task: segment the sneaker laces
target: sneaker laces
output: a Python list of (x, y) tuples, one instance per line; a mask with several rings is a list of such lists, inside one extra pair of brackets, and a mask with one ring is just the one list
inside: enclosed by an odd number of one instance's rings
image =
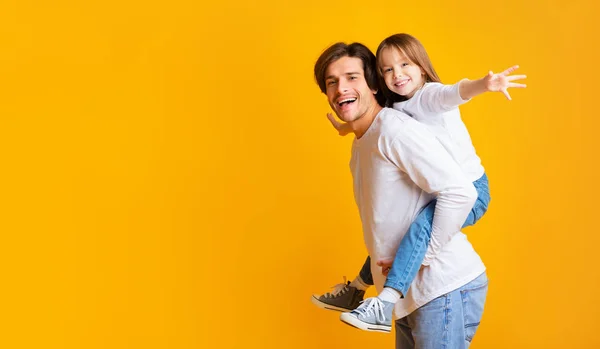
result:
[(325, 298), (332, 298), (345, 294), (348, 290), (348, 283), (346, 277), (345, 275), (343, 278), (344, 282), (333, 286), (332, 285), (333, 291), (325, 294)]
[(384, 310), (385, 306), (381, 300), (377, 297), (368, 298), (361, 302), (361, 305), (351, 312), (356, 313), (358, 318), (364, 318), (369, 316), (374, 315), (377, 321), (381, 322), (385, 322), (385, 314)]

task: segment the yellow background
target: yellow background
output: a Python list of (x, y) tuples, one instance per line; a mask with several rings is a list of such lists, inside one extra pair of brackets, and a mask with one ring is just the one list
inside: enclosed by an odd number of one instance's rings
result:
[(499, 94), (481, 96), (462, 108), (463, 116), (490, 178), (493, 198), (489, 213), (477, 226), (465, 230), (488, 267), (490, 286), (484, 319), (471, 348), (599, 348), (600, 239), (596, 221), (598, 177), (598, 38), (600, 9), (596, 1), (407, 1), (214, 1), (120, 1), (10, 0), (0, 2), (0, 138), (1, 184), (0, 229), (1, 301), (0, 348), (393, 348), (393, 335), (362, 333), (338, 322), (337, 315), (317, 309), (309, 301), (309, 296), (357, 273), (365, 254), (348, 168), (350, 137), (339, 138), (324, 117), (329, 108), (312, 77), (313, 63), (324, 48), (335, 41), (361, 41), (374, 50), (382, 38), (397, 32), (409, 32), (423, 41), (443, 82), (452, 83), (464, 77), (475, 78), (519, 63), (529, 88), (512, 92), (512, 103)]

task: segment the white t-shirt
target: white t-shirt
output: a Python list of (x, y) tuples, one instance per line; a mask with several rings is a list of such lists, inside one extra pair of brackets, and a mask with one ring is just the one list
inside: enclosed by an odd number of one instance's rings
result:
[(395, 313), (398, 318), (404, 317), (419, 307), (436, 298), (468, 283), (485, 271), (485, 266), (460, 229), (477, 197), (477, 193), (470, 179), (465, 174), (427, 126), (423, 125), (404, 113), (388, 108), (383, 108), (364, 135), (353, 142), (350, 165), (353, 177), (354, 194), (361, 218), (365, 242), (372, 261), (371, 268), (376, 288), (382, 290), (385, 278), (375, 263), (379, 260), (394, 257), (400, 242), (408, 228), (422, 208), (436, 196), (437, 200), (430, 245), (434, 258), (429, 266), (421, 268), (404, 298), (396, 303)]

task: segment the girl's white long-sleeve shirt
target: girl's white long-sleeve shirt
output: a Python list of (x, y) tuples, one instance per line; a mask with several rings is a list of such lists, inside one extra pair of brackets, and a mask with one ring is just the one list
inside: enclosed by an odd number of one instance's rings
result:
[(428, 126), (461, 169), (472, 182), (480, 178), (484, 174), (484, 169), (474, 147), (468, 131), (461, 117), (458, 106), (468, 101), (461, 98), (459, 91), (459, 82), (453, 85), (444, 85), (440, 83), (427, 83), (413, 95), (413, 97), (405, 101), (394, 103), (393, 108), (407, 114), (416, 120)]

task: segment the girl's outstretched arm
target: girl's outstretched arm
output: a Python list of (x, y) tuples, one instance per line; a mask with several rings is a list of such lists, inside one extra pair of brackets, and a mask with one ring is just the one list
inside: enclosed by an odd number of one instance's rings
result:
[(401, 106), (399, 108), (411, 115), (417, 115), (423, 118), (431, 116), (436, 116), (455, 108), (465, 103), (474, 97), (486, 92), (502, 92), (510, 101), (510, 96), (507, 91), (508, 88), (523, 88), (527, 85), (513, 82), (513, 81), (526, 78), (526, 75), (509, 75), (519, 67), (514, 66), (502, 72), (497, 74), (490, 72), (483, 78), (475, 80), (464, 79), (457, 83), (452, 85), (446, 85), (439, 83), (432, 83), (425, 86), (407, 102), (400, 102)]
[(462, 99), (467, 100), (486, 92), (502, 92), (508, 100), (512, 100), (507, 90), (509, 88), (525, 88), (526, 84), (516, 83), (512, 81), (517, 80), (525, 79), (527, 75), (509, 75), (520, 67), (515, 65), (498, 74), (495, 74), (491, 71), (483, 78), (475, 80), (462, 80), (459, 85), (459, 92)]

